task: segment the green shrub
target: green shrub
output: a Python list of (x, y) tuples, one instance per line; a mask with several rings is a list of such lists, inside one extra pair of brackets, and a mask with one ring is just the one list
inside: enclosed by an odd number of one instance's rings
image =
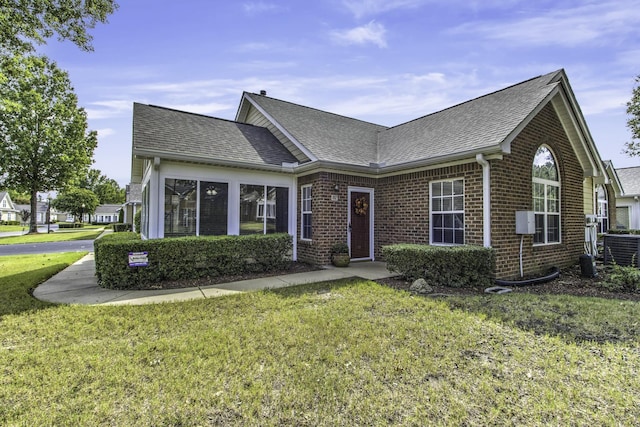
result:
[(134, 216), (134, 220), (135, 230), (138, 234), (139, 233), (141, 232), (141, 218), (142, 210), (138, 210)]
[(409, 244), (397, 244), (383, 247), (382, 252), (383, 257), (387, 263), (387, 268), (391, 271), (401, 273), (406, 279), (413, 280), (423, 277), (431, 286), (472, 287), (483, 287), (492, 285), (495, 268), (495, 254), (493, 249), (475, 246), (457, 246), (449, 247)]
[(85, 224), (76, 222), (77, 223), (59, 223), (58, 226), (60, 229), (73, 228), (83, 228)]
[(636, 254), (634, 254), (631, 263), (632, 266), (620, 266), (612, 258), (611, 269), (606, 281), (601, 282), (601, 286), (611, 291), (632, 292), (630, 293), (640, 292), (640, 270), (634, 267), (635, 264)]
[(611, 229), (606, 232), (609, 234), (623, 234), (640, 235), (640, 230), (636, 229)]
[(17, 225), (17, 226), (21, 225), (21, 222), (17, 220), (7, 220), (3, 221), (0, 221), (0, 225)]
[(132, 231), (132, 226), (131, 224), (121, 223), (115, 223), (111, 225), (114, 231), (115, 232), (128, 232)]
[[(292, 243), (291, 235), (284, 234), (233, 236), (189, 237), (141, 240), (137, 233), (123, 232), (109, 235), (95, 241), (96, 274), (102, 287), (124, 289), (168, 280), (197, 279), (207, 277), (230, 276), (250, 273), (285, 269), (289, 266)], [(129, 267), (128, 256), (130, 252), (148, 252), (148, 265), (144, 267)]]

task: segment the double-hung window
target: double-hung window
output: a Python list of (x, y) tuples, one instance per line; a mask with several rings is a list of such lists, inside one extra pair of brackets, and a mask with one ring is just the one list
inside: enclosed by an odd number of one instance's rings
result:
[(305, 240), (312, 240), (312, 185), (306, 185), (301, 187), (301, 214), (302, 218), (301, 225), (301, 238)]
[(540, 146), (538, 149), (534, 159), (532, 172), (533, 204), (535, 216), (535, 225), (534, 244), (544, 244), (559, 243), (561, 238), (560, 227), (560, 186), (559, 177), (556, 160), (550, 150), (545, 146)]
[(448, 244), (453, 245), (464, 244), (464, 181), (460, 179), (432, 182), (430, 186), (430, 198), (431, 226), (430, 239), (432, 244)]
[(597, 208), (596, 212), (598, 221), (599, 233), (607, 233), (609, 229), (608, 206), (607, 192), (604, 186), (598, 184), (596, 192), (597, 204)]

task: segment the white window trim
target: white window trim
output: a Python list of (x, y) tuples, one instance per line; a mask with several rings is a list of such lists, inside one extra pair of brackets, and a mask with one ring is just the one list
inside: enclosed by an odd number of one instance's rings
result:
[[(304, 218), (305, 214), (311, 215), (313, 221), (313, 188), (312, 184), (307, 184), (300, 187), (301, 191), (300, 198), (301, 205), (300, 232), (300, 240), (307, 241), (313, 241), (313, 229), (311, 232), (311, 238), (304, 237)], [(307, 211), (304, 208), (306, 200), (309, 200), (311, 205), (311, 209)], [(306, 188), (310, 189), (311, 195), (308, 199), (304, 198)]]
[[(598, 231), (601, 233), (605, 233), (609, 230), (603, 230), (603, 220), (607, 220), (608, 228), (611, 228), (611, 224), (609, 222), (609, 207), (608, 194), (606, 188), (599, 184), (596, 188), (596, 192), (595, 196), (596, 202), (596, 212), (598, 223)], [(604, 195), (604, 199), (599, 199), (599, 189), (602, 189)]]
[[(549, 146), (545, 145), (541, 145), (551, 153), (555, 164), (556, 172), (558, 176), (558, 180), (556, 181), (549, 180), (532, 176), (532, 190), (531, 199), (533, 203), (533, 183), (544, 184), (544, 205), (545, 211), (543, 212), (535, 210), (535, 204), (533, 204), (534, 215), (543, 215), (544, 223), (543, 231), (544, 242), (534, 242), (533, 245), (537, 247), (561, 244), (562, 242), (562, 187), (560, 177), (560, 171), (558, 165), (557, 157)], [(547, 188), (550, 185), (558, 188), (558, 213), (551, 213), (548, 211)], [(548, 219), (549, 215), (558, 216), (558, 241), (548, 242)]]
[[(429, 239), (430, 245), (437, 246), (461, 246), (465, 244), (466, 240), (466, 216), (464, 208), (465, 204), (465, 181), (463, 177), (456, 178), (453, 178), (430, 181), (428, 185), (429, 193)], [(434, 242), (433, 237), (434, 233), (433, 228), (434, 223), (433, 218), (433, 213), (444, 214), (453, 214), (462, 213), (464, 218), (463, 231), (463, 244), (457, 243)], [(463, 191), (462, 195), (463, 199), (463, 209), (461, 210), (440, 211), (434, 212), (433, 207), (433, 198), (432, 185), (437, 183), (448, 182), (452, 183), (456, 181), (462, 181)]]

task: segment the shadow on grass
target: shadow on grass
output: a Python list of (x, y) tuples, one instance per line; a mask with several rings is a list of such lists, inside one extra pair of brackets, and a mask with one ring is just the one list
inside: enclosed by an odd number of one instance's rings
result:
[(40, 284), (68, 266), (66, 263), (60, 263), (25, 272), (3, 277), (0, 280), (0, 318), (6, 315), (16, 315), (28, 312), (35, 311), (55, 306), (57, 304), (41, 301), (33, 297), (34, 283)]
[(279, 288), (266, 289), (262, 292), (268, 292), (283, 298), (297, 298), (306, 295), (319, 295), (326, 294), (339, 289), (350, 286), (356, 283), (368, 282), (370, 280), (356, 277), (325, 281)]
[(448, 297), (444, 300), (451, 308), (473, 313), (485, 314), (488, 318), (543, 336), (548, 335), (557, 336), (570, 343), (640, 343), (640, 331), (637, 320), (640, 316), (640, 303), (628, 301), (611, 300), (600, 298), (566, 296), (568, 295), (545, 295), (519, 294), (515, 295), (469, 297)]

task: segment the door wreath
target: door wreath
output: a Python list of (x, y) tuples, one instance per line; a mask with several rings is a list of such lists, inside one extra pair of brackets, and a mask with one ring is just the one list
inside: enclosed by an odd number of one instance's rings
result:
[(365, 196), (361, 196), (361, 197), (355, 199), (354, 202), (354, 212), (356, 215), (363, 216), (367, 214), (367, 212), (369, 205)]

